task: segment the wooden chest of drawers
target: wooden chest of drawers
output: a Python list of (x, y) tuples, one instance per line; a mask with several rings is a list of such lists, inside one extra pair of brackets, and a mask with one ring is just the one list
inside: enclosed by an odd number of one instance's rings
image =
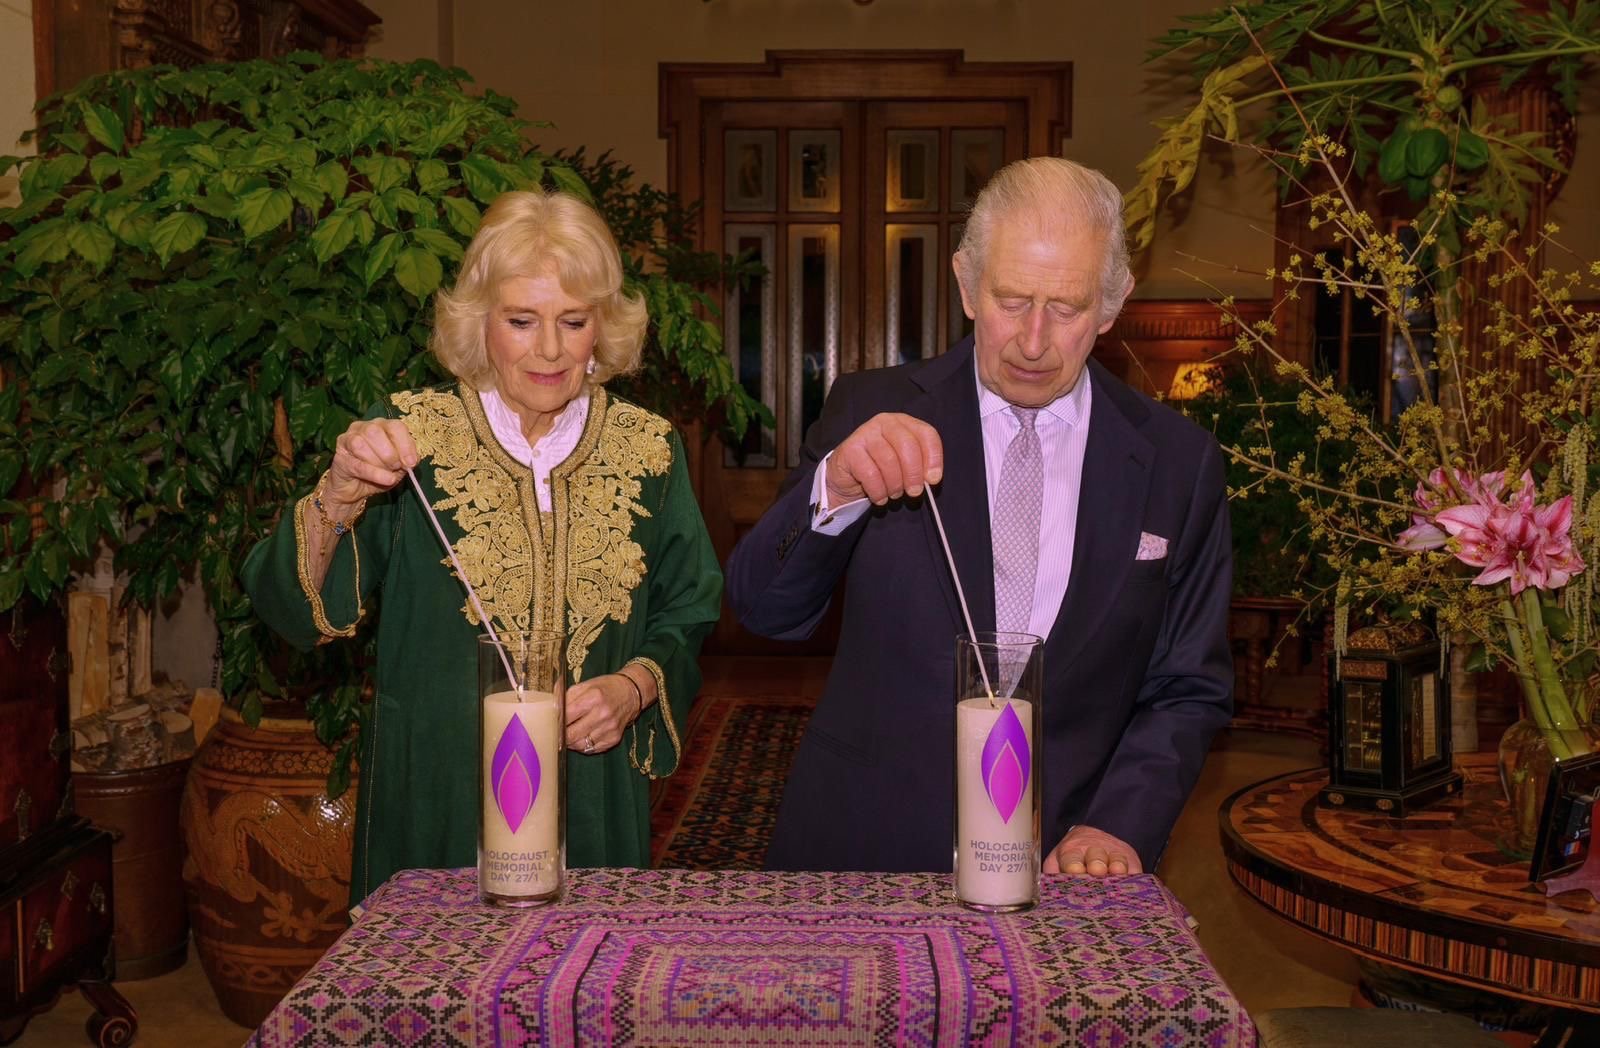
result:
[(98, 1010), (89, 1025), (89, 1036), (103, 1046), (127, 1044), (137, 1028), (133, 1011), (113, 988), (111, 836), (75, 814), (71, 798), (64, 618), (58, 609), (25, 601), (0, 617), (0, 1045), (17, 1037), (33, 1015), (52, 1006), (64, 990), (76, 986)]

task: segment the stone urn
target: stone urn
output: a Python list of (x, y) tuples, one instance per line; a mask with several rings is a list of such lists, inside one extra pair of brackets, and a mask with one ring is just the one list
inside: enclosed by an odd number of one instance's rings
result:
[(186, 849), (183, 877), (191, 925), (202, 966), (224, 1012), (232, 1021), (253, 1029), (347, 927), (356, 785), (335, 801), (324, 790), (334, 753), (320, 743), (298, 703), (268, 704), (257, 729), (248, 727), (233, 708), (227, 708), (193, 759), (182, 802), (181, 819)]

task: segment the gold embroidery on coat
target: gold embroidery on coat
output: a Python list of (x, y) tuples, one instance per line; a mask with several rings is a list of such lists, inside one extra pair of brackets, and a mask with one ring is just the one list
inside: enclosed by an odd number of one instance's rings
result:
[(638, 500), (642, 489), (641, 477), (665, 475), (671, 466), (670, 424), (663, 418), (623, 401), (608, 400), (598, 390), (590, 413), (604, 412), (604, 426), (585, 454), (590, 432), (571, 458), (551, 475), (557, 520), (567, 522), (565, 544), (557, 546), (558, 557), (565, 553), (557, 570), (565, 580), (568, 629), (568, 665), (573, 682), (580, 679), (586, 654), (609, 618), (622, 625), (628, 621), (633, 607), (633, 592), (643, 583), (646, 567), (643, 548), (632, 538), (636, 521), (652, 515)]
[[(536, 580), (534, 542), (524, 516), (518, 481), (475, 436), (465, 398), (437, 390), (397, 393), (390, 397), (422, 455), (432, 460), (435, 485), (446, 496), (432, 505), (439, 512), (453, 511), (461, 536), (455, 543), (456, 554), (487, 615), (506, 628), (538, 628), (532, 617)], [(478, 617), (463, 594), (462, 611), (468, 622), (477, 626)], [(441, 556), (440, 562), (449, 567), (448, 556)]]

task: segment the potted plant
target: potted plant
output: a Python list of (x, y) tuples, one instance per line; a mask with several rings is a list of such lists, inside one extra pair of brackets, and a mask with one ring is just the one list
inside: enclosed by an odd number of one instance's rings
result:
[[(0, 392), (0, 524), (10, 541), (0, 559), (0, 610), (27, 591), (43, 599), (57, 595), (103, 542), (112, 548), (132, 599), (148, 605), (168, 599), (190, 575), (202, 586), (222, 632), (222, 685), (243, 724), (285, 729), (289, 713), (307, 716), (316, 737), (290, 746), (270, 731), (274, 768), (297, 768), (298, 781), (257, 791), (293, 803), (250, 816), (192, 788), (186, 802), (191, 826), (215, 829), (216, 840), (269, 842), (319, 805), (348, 813), (351, 763), (364, 710), (361, 647), (332, 645), (303, 656), (284, 647), (255, 618), (234, 574), (244, 555), (270, 528), (291, 494), (311, 489), (343, 428), (392, 391), (443, 378), (426, 351), (430, 297), (472, 236), (484, 207), (505, 189), (542, 183), (588, 194), (581, 171), (529, 146), (512, 99), (468, 92), (466, 74), (427, 62), (327, 61), (304, 52), (281, 60), (179, 69), (159, 67), (98, 77), (40, 104), (37, 157), (0, 161), (0, 171), (20, 165), (22, 202), (0, 214), (0, 368), (17, 379)], [(303, 968), (342, 920), (348, 843), (308, 856), (284, 857), (271, 877), (190, 836), (190, 860), (217, 871), (205, 909), (229, 900), (257, 907), (251, 921), (223, 938), (283, 948)], [(652, 354), (732, 423), (760, 413), (729, 373), (716, 330), (699, 316), (704, 297), (660, 262), (673, 246), (639, 228), (626, 232), (630, 279), (644, 287), (654, 320)], [(282, 984), (238, 986), (244, 1016)], [(602, 197), (649, 212), (613, 180)], [(291, 881), (313, 889), (300, 904), (289, 895)], [(49, 499), (16, 498), (26, 482)], [(653, 193), (642, 198), (658, 210), (669, 206)]]
[[(1320, 733), (1318, 712), (1263, 702), (1265, 673), (1278, 665), (1285, 645), (1302, 644), (1305, 631), (1320, 632), (1324, 601), (1335, 572), (1313, 545), (1299, 494), (1283, 485), (1270, 483), (1245, 462), (1230, 456), (1227, 479), (1234, 556), (1230, 630), (1235, 645), (1237, 673), (1235, 723), (1247, 727)], [(1212, 433), (1224, 448), (1268, 448), (1278, 462), (1304, 461), (1313, 474), (1332, 478), (1344, 449), (1320, 444), (1317, 420), (1300, 412), (1298, 384), (1235, 365), (1227, 368), (1197, 396), (1180, 404), (1184, 413)], [(1301, 657), (1292, 658), (1290, 671), (1300, 668)]]
[[(1191, 187), (1207, 141), (1252, 147), (1279, 167), (1281, 190), (1300, 193), (1340, 192), (1350, 206), (1376, 192), (1383, 217), (1416, 218), (1438, 278), (1430, 299), (1442, 348), (1452, 353), (1461, 334), (1460, 261), (1465, 232), (1478, 218), (1523, 223), (1547, 180), (1563, 172), (1556, 153), (1541, 129), (1520, 127), (1516, 114), (1502, 111), (1506, 89), (1525, 82), (1546, 83), (1568, 113), (1577, 109), (1579, 79), (1600, 55), (1600, 12), (1587, 2), (1439, 4), (1429, 0), (1397, 0), (1379, 5), (1351, 0), (1312, 4), (1289, 0), (1265, 0), (1182, 17), (1180, 26), (1159, 37), (1150, 57), (1171, 62), (1193, 84), (1193, 105), (1164, 124), (1159, 140), (1139, 165), (1140, 181), (1126, 194), (1126, 218), (1132, 247), (1141, 251), (1155, 236), (1156, 219), (1166, 199)], [(1348, 156), (1347, 175), (1324, 177), (1309, 127)]]

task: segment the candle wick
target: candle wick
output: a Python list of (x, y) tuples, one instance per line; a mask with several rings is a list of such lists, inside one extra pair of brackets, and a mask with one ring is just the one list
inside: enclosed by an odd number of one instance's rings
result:
[(924, 490), (933, 514), (938, 532), (957, 593), (960, 606), (985, 688), (990, 708), (997, 707), (996, 698), (988, 674), (959, 575), (931, 486), (927, 486)]
[(474, 590), (411, 467), (406, 467), (406, 471), (438, 538), (443, 545), (457, 576), (465, 588), (470, 604), (479, 620), (486, 627), (492, 643), (499, 654), (508, 679), (515, 690), (519, 702), (527, 702), (526, 697), (491, 620), (486, 614)]

